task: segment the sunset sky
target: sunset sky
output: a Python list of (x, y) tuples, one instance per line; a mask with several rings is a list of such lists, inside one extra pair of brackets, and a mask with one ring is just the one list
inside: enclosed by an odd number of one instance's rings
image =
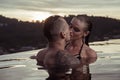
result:
[(106, 16), (114, 18), (120, 19), (120, 0), (0, 0), (0, 15), (7, 16), (5, 17), (17, 18), (17, 19), (25, 21), (40, 20), (40, 21), (45, 19), (46, 18), (51, 15), (55, 15), (56, 14), (60, 15), (64, 16), (62, 15), (76, 14), (74, 15), (79, 14), (84, 14), (98, 16)]

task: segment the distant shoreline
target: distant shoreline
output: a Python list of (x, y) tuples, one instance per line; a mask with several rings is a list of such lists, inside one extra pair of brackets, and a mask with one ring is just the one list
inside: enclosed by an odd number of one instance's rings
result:
[(100, 45), (113, 44), (120, 45), (120, 39), (110, 39), (110, 40), (98, 41), (91, 42), (88, 44), (93, 45)]
[(96, 51), (98, 53), (120, 53), (120, 39), (109, 39), (111, 40), (103, 41), (91, 42), (90, 45), (90, 47)]
[[(111, 40), (103, 41), (97, 41), (91, 42), (89, 43), (91, 48), (92, 48), (98, 52), (110, 52), (110, 51), (111, 50), (107, 49), (109, 51), (104, 50), (106, 48), (111, 48), (113, 49), (112, 52), (116, 50), (116, 51), (120, 51), (118, 49), (120, 48), (120, 39), (109, 39)], [(13, 53), (9, 53), (3, 54), (1, 55), (12, 54), (20, 52), (30, 51), (35, 50), (40, 50), (38, 49), (30, 49), (28, 50), (18, 51)], [(119, 48), (115, 48), (114, 46), (118, 46)], [(114, 45), (113, 48), (112, 47), (112, 45)], [(40, 49), (42, 49), (41, 47)]]

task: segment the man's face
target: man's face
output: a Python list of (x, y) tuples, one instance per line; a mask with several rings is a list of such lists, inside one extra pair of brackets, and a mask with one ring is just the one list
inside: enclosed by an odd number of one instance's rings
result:
[(73, 18), (71, 21), (71, 26), (70, 24), (71, 28), (71, 40), (74, 40), (79, 39), (83, 37), (84, 37), (84, 29), (86, 26), (85, 22), (77, 19), (78, 18)]

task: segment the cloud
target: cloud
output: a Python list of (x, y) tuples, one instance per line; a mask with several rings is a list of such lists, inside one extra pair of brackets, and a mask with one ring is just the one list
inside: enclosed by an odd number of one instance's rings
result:
[(48, 12), (52, 14), (78, 14), (80, 13), (94, 15), (113, 15), (111, 14), (116, 15), (114, 14), (119, 15), (118, 12), (120, 12), (120, 0), (0, 0), (0, 14), (3, 13), (3, 12), (7, 14), (6, 12), (13, 14), (13, 13), (10, 12), (12, 11), (16, 12), (15, 13), (19, 11), (23, 11), (27, 12), (31, 11), (40, 12)]
[[(60, 9), (60, 8), (64, 10), (65, 9), (76, 9), (80, 8), (85, 9), (99, 8), (97, 9), (102, 8), (107, 8), (116, 7), (114, 8), (119, 7), (120, 9), (120, 1), (118, 0), (0, 0), (0, 7), (3, 8), (13, 9), (17, 8), (15, 9), (31, 10), (44, 11), (48, 10), (48, 11), (53, 11), (53, 9), (55, 10)], [(47, 9), (49, 8), (49, 10)]]

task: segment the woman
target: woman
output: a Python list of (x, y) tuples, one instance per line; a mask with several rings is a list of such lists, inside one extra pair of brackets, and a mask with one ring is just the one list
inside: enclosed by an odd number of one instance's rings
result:
[(74, 55), (75, 57), (79, 59), (81, 63), (79, 67), (80, 68), (78, 68), (74, 70), (73, 69), (72, 76), (73, 80), (88, 80), (92, 79), (90, 78), (91, 76), (89, 72), (89, 64), (95, 61), (96, 61), (97, 57), (97, 55), (95, 51), (88, 46), (88, 41), (90, 33), (92, 26), (92, 25), (88, 17), (89, 16), (83, 15), (79, 15), (75, 17), (73, 17), (73, 19), (71, 21), (71, 40), (70, 44), (67, 45), (66, 48), (69, 52), (70, 53)]

